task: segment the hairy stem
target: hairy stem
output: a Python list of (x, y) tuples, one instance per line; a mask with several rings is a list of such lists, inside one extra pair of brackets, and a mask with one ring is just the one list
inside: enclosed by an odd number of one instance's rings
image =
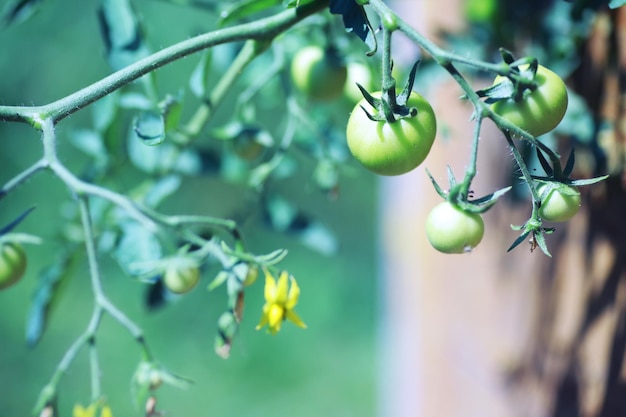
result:
[(0, 121), (15, 121), (27, 123), (39, 128), (38, 120), (47, 119), (57, 122), (69, 116), (77, 111), (154, 70), (196, 52), (221, 44), (251, 39), (268, 40), (283, 32), (301, 20), (321, 10), (328, 5), (328, 0), (317, 0), (302, 6), (288, 9), (275, 15), (260, 19), (252, 22), (217, 30), (194, 37), (165, 48), (94, 83), (87, 87), (56, 101), (46, 105), (29, 107), (23, 106), (0, 106)]

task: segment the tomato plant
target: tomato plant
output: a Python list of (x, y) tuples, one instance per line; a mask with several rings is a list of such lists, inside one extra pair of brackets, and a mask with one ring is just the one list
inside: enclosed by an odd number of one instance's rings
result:
[(193, 261), (186, 258), (174, 258), (166, 268), (163, 277), (163, 281), (168, 290), (174, 293), (183, 294), (192, 290), (198, 283), (201, 275), (199, 266)]
[(569, 220), (579, 211), (581, 203), (581, 196), (579, 191), (576, 187), (564, 184), (542, 183), (537, 187), (537, 191), (541, 199), (541, 203), (538, 210), (539, 216), (546, 221), (557, 222), (561, 222)]
[[(348, 120), (346, 135), (349, 149), (355, 158), (366, 168), (380, 175), (399, 175), (409, 172), (421, 164), (427, 156), (435, 139), (437, 126), (435, 114), (429, 102), (418, 93), (412, 91), (405, 106), (417, 109), (417, 115), (398, 118), (393, 122), (371, 120), (363, 108), (370, 110), (375, 114), (378, 110), (373, 109), (365, 99), (356, 104)], [(378, 97), (382, 94), (378, 92), (371, 95)]]
[(464, 253), (470, 251), (478, 245), (482, 239), (484, 232), (484, 222), (479, 214), (466, 211), (447, 201), (440, 203), (432, 209), (427, 218), (425, 228), (427, 237), (431, 245), (437, 250), (443, 253)]
[[(532, 135), (537, 136), (544, 134), (554, 129), (560, 122), (564, 116), (568, 105), (568, 98), (566, 86), (562, 79), (555, 73), (543, 66), (539, 65), (534, 80), (536, 88), (523, 91), (519, 98), (515, 99), (513, 97), (497, 101), (491, 107), (493, 111)], [(505, 77), (497, 76), (494, 81), (494, 85), (510, 81)], [(524, 65), (519, 67), (522, 74), (528, 74), (528, 65)]]
[(291, 66), (291, 77), (294, 84), (297, 88), (309, 97), (316, 100), (330, 100), (339, 97), (342, 93), (347, 77), (347, 68), (333, 48), (324, 49), (316, 45), (310, 45), (299, 50), (294, 57)]
[(0, 246), (0, 290), (7, 288), (17, 283), (23, 276), (25, 272), (27, 264), (27, 258), (24, 250), (21, 245), (14, 243), (2, 243)]

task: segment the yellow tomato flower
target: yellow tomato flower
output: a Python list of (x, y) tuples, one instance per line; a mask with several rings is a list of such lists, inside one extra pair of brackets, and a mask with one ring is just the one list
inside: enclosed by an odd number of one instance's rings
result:
[(300, 289), (294, 277), (290, 275), (286, 271), (282, 271), (277, 282), (267, 269), (264, 269), (265, 277), (265, 284), (264, 295), (266, 302), (263, 308), (263, 314), (259, 323), (256, 328), (258, 330), (267, 325), (270, 333), (275, 334), (279, 331), (284, 320), (288, 320), (302, 328), (307, 328), (304, 323), (294, 310), (300, 294)]

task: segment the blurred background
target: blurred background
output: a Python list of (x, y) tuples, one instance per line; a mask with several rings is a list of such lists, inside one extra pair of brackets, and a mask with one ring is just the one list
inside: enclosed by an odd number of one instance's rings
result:
[[(508, 226), (525, 222), (530, 209), (522, 189), (486, 214), (486, 240), (469, 256), (442, 256), (429, 247), (421, 229), (428, 211), (438, 200), (422, 168), (401, 177), (377, 179), (348, 160), (340, 171), (338, 195), (321, 189), (314, 175), (319, 160), (297, 150), (290, 157), (297, 170), (271, 184), (272, 193), (287, 197), (310, 224), (323, 225), (322, 244), (271, 227), (261, 208), (252, 208), (241, 228), (251, 251), (259, 254), (286, 247), (290, 255), (279, 265), (297, 277), (302, 293), (297, 311), (309, 327), (304, 331), (287, 323), (275, 338), (255, 329), (263, 304), (261, 284), (247, 290), (244, 320), (228, 361), (213, 353), (216, 321), (226, 304), (223, 288), (208, 293), (202, 286), (156, 310), (146, 308), (146, 285), (128, 278), (111, 257), (101, 253), (105, 291), (143, 330), (156, 358), (171, 371), (196, 381), (188, 390), (165, 386), (156, 391), (160, 407), (173, 416), (273, 416), (392, 417), (621, 416), (625, 397), (621, 373), (624, 349), (623, 253), (625, 244), (619, 214), (623, 213), (622, 158), (608, 164), (606, 154), (624, 152), (617, 126), (623, 105), (608, 92), (620, 90), (620, 39), (613, 34), (624, 27), (623, 13), (607, 11), (606, 2), (438, 0), (398, 0), (389, 4), (428, 36), (458, 52), (491, 61), (498, 61), (497, 46), (505, 46), (519, 55), (532, 54), (569, 81), (571, 89), (569, 114), (557, 134), (546, 138), (566, 154), (574, 145), (578, 153), (578, 178), (609, 172), (613, 179), (587, 193), (581, 214), (548, 238), (553, 259), (521, 246), (511, 253), (504, 252), (517, 235)], [(66, 350), (87, 324), (93, 305), (85, 260), (79, 262), (50, 311), (50, 323), (36, 347), (26, 347), (25, 324), (39, 272), (57, 258), (59, 230), (71, 211), (71, 196), (58, 180), (44, 171), (1, 201), (0, 224), (5, 224), (34, 204), (37, 208), (20, 226), (18, 231), (43, 236), (43, 246), (28, 246), (29, 266), (25, 280), (0, 295), (0, 416), (26, 416)], [(0, 104), (29, 105), (49, 103), (109, 74), (95, 3), (50, 0), (28, 21), (0, 29)], [(464, 170), (470, 145), (471, 109), (459, 102), (460, 90), (443, 71), (424, 57), (416, 87), (431, 100), (439, 119), (439, 137), (425, 165), (438, 181), (445, 178), (448, 163), (458, 174)], [(182, 187), (160, 207), (164, 212), (231, 216), (251, 201), (244, 186), (221, 168), (210, 167), (202, 175), (185, 177)], [(129, 385), (140, 354), (128, 332), (106, 316), (97, 339), (104, 391), (115, 416), (143, 415), (132, 403)], [(134, 3), (153, 51), (211, 28), (218, 17), (216, 10), (187, 7), (163, 1), (138, 0)], [(510, 183), (516, 176), (505, 142), (492, 125), (485, 123), (475, 193), (480, 196)], [(30, 127), (4, 122), (0, 126), (0, 180), (3, 184), (41, 156), (40, 138)], [(76, 403), (87, 404), (90, 398), (88, 356), (82, 351), (60, 384), (59, 408), (65, 417)], [(61, 160), (78, 173), (86, 169), (92, 160), (70, 143), (74, 131), (91, 126), (93, 106), (65, 119), (58, 127)], [(194, 55), (157, 71), (159, 93), (184, 90), (200, 58)], [(340, 132), (352, 105), (341, 101), (321, 109), (304, 102), (303, 108)], [(420, 54), (399, 35), (394, 56), (401, 74)], [(122, 190), (140, 184), (146, 173), (128, 168), (115, 181)], [(226, 124), (232, 116), (233, 100), (224, 102), (210, 126)], [(359, 57), (365, 52), (364, 44), (353, 38), (341, 46)], [(491, 74), (468, 74), (477, 87), (491, 84)], [(227, 62), (233, 52), (226, 49), (219, 52), (214, 77), (218, 76), (220, 58)], [(241, 83), (254, 79), (263, 70), (251, 68)], [(202, 283), (209, 283), (216, 271), (208, 269)], [(222, 146), (209, 141), (212, 152)], [(269, 118), (263, 122), (270, 126), (278, 122)]]

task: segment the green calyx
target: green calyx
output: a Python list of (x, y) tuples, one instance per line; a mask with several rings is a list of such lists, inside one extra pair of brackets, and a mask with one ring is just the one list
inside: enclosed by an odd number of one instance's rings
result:
[(392, 78), (390, 85), (383, 88), (382, 96), (380, 98), (372, 96), (366, 89), (359, 84), (357, 85), (366, 100), (376, 111), (373, 113), (368, 112), (362, 105), (361, 107), (371, 121), (384, 121), (389, 123), (393, 123), (399, 119), (415, 117), (418, 111), (417, 108), (407, 106), (408, 100), (412, 92), (419, 61), (417, 61), (412, 68), (406, 83), (401, 93), (396, 95), (395, 82)]

